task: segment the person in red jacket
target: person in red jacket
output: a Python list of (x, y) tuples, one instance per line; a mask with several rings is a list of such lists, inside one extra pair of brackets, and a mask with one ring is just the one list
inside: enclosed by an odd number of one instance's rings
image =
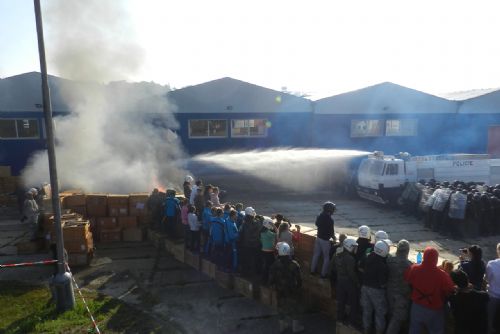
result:
[(410, 321), (410, 334), (419, 334), (422, 327), (426, 328), (429, 334), (440, 334), (444, 333), (445, 326), (444, 319), (444, 305), (447, 297), (453, 293), (455, 289), (454, 284), (449, 275), (445, 272), (437, 267), (438, 259), (438, 251), (432, 247), (427, 247), (424, 252), (422, 264), (414, 264), (405, 271), (405, 279), (412, 287), (412, 292), (411, 296), (412, 302)]

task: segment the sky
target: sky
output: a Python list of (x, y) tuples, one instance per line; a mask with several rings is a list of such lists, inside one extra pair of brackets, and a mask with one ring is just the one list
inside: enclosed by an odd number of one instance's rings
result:
[[(228, 76), (273, 89), (305, 93), (314, 98), (324, 97), (387, 81), (435, 94), (468, 90), (500, 87), (500, 45), (498, 41), (500, 4), (496, 1), (428, 0), (413, 1), (399, 0), (351, 0), (347, 1), (327, 0), (254, 0), (250, 1), (236, 0), (101, 0), (121, 3), (128, 12), (114, 19), (128, 21), (132, 29), (125, 38), (130, 38), (142, 48), (144, 56), (139, 70), (123, 78), (112, 78), (117, 80), (152, 81), (178, 88)], [(0, 0), (0, 78), (39, 70), (33, 0)], [(49, 74), (59, 75), (50, 61), (51, 50), (48, 45), (47, 50)], [(42, 0), (42, 7), (47, 8), (47, 4), (65, 0)], [(44, 10), (44, 21), (50, 19), (50, 12)], [(50, 26), (45, 35), (48, 42), (51, 37)]]

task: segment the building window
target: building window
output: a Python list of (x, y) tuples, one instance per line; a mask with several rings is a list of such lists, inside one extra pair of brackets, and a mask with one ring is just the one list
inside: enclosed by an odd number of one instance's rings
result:
[(0, 138), (5, 139), (16, 139), (20, 138), (27, 139), (40, 138), (38, 120), (34, 119), (0, 119)]
[(247, 119), (243, 120), (231, 120), (231, 137), (267, 137), (267, 125), (266, 127), (267, 119)]
[(189, 120), (189, 138), (204, 138), (208, 137), (217, 138), (223, 138), (227, 137), (227, 120)]
[(395, 120), (386, 120), (386, 136), (417, 136), (418, 120), (416, 119), (397, 119)]
[(382, 126), (383, 128), (383, 120), (351, 120), (351, 137), (375, 137), (383, 135)]

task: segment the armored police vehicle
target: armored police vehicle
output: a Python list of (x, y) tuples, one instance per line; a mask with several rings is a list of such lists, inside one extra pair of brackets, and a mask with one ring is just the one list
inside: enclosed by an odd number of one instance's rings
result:
[(396, 202), (403, 190), (406, 183), (433, 179), (440, 182), (459, 180), (465, 182), (480, 182), (490, 184), (500, 183), (500, 159), (492, 159), (486, 154), (455, 154), (420, 156), (411, 157), (409, 153), (401, 153), (395, 156), (387, 155), (380, 151), (376, 151), (361, 162), (357, 174), (357, 192), (360, 197), (380, 203), (386, 204), (390, 202)]

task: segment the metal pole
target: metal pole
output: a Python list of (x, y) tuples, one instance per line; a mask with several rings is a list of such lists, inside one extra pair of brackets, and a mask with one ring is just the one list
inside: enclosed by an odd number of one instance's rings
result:
[(56, 159), (51, 102), (46, 63), (41, 9), (40, 0), (34, 0), (37, 33), (42, 83), (43, 105), (46, 131), (46, 135), (50, 178), (52, 197), (52, 204), (54, 212), (54, 221), (57, 241), (57, 264), (58, 272), (53, 279), (52, 283), (55, 288), (55, 297), (57, 304), (57, 310), (62, 311), (74, 308), (75, 301), (71, 278), (71, 274), (66, 272), (65, 265), (63, 235), (61, 223), (61, 209), (60, 205)]

